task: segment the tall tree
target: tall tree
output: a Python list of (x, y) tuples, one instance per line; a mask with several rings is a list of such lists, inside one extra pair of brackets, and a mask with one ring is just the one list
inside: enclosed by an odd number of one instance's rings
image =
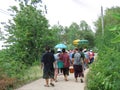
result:
[(32, 64), (34, 61), (39, 59), (40, 58), (40, 54), (42, 51), (43, 47), (49, 43), (48, 41), (53, 39), (50, 38), (51, 34), (50, 30), (48, 30), (48, 21), (43, 14), (41, 10), (40, 11), (38, 5), (41, 0), (31, 0), (33, 1), (27, 0), (19, 0), (19, 4), (20, 8), (18, 8), (15, 6), (11, 7), (11, 10), (17, 14), (13, 17), (13, 21), (9, 21), (9, 26), (8, 24), (6, 30), (9, 34), (9, 38), (8, 36), (7, 42), (11, 45), (10, 49), (12, 49), (11, 54), (15, 53), (13, 54), (19, 57), (17, 58), (16, 59), (16, 60), (20, 60), (24, 61), (24, 63), (28, 64)]

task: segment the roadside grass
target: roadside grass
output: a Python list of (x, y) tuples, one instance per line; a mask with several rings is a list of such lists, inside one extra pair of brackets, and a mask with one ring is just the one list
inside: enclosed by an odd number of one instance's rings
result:
[(27, 80), (33, 80), (41, 77), (42, 75), (42, 69), (41, 71), (40, 66), (34, 66), (30, 67), (27, 71), (26, 69), (25, 76), (22, 78), (25, 80), (29, 79)]
[(41, 71), (40, 66), (36, 65), (37, 66), (33, 66), (26, 70), (25, 70), (24, 74), (20, 80), (20, 82), (19, 80), (15, 88), (17, 88), (29, 83), (38, 79), (42, 77), (42, 69)]

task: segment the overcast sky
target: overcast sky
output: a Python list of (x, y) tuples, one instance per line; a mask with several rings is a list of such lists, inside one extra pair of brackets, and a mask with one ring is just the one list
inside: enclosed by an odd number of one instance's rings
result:
[(118, 0), (44, 0), (44, 3), (47, 5), (48, 13), (46, 16), (49, 20), (50, 24), (53, 25), (57, 23), (59, 21), (60, 24), (64, 26), (68, 26), (73, 22), (75, 22), (79, 24), (81, 20), (85, 20), (88, 24), (93, 26), (92, 22), (96, 20), (100, 14), (101, 10), (101, 6), (103, 6), (103, 10), (106, 10), (104, 9), (109, 8), (113, 6), (120, 6), (120, 1)]
[[(114, 6), (114, 7), (119, 6), (120, 6), (120, 0), (42, 0), (44, 5), (45, 3), (47, 7), (47, 12), (48, 12), (46, 16), (46, 17), (49, 21), (49, 24), (52, 25), (57, 24), (59, 20), (59, 24), (63, 26), (68, 26), (73, 22), (75, 22), (79, 24), (81, 20), (85, 20), (89, 25), (93, 27), (93, 23), (100, 15), (101, 10), (101, 6), (103, 6), (103, 10), (107, 9), (105, 8), (110, 8)], [(0, 0), (0, 22), (7, 22), (8, 18), (10, 18), (9, 14), (7, 13), (7, 9), (8, 9), (10, 5), (17, 5), (14, 2), (14, 0)], [(0, 26), (1, 28), (1, 24)]]
[[(96, 20), (100, 14), (101, 10), (101, 6), (103, 6), (103, 9), (109, 8), (113, 6), (120, 6), (120, 1), (118, 0), (42, 0), (44, 4), (48, 5), (47, 6), (47, 10), (48, 12), (46, 16), (46, 18), (50, 21), (48, 22), (52, 25), (57, 24), (58, 20), (60, 24), (64, 26), (68, 26), (73, 22), (75, 22), (79, 24), (81, 20), (85, 20), (89, 25), (93, 25), (92, 22)], [(1, 18), (0, 22), (4, 22), (4, 21), (6, 22), (10, 17), (7, 12), (3, 12), (6, 11), (8, 10), (6, 9), (8, 9), (10, 5), (15, 5), (14, 0), (0, 0), (0, 20)], [(3, 10), (5, 11), (2, 11)]]

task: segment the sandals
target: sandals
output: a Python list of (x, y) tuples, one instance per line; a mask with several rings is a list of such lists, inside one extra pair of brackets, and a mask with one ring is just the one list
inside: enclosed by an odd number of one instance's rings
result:
[(82, 84), (84, 82), (82, 78), (81, 81)]
[(49, 84), (54, 87), (54, 84), (52, 83)]
[(56, 82), (58, 82), (58, 80), (53, 80)]
[[(54, 87), (55, 85), (52, 83), (49, 84)], [(44, 85), (45, 87), (49, 87), (49, 85)]]
[(45, 87), (49, 87), (49, 85), (44, 85)]
[(65, 79), (65, 81), (68, 81), (68, 79)]

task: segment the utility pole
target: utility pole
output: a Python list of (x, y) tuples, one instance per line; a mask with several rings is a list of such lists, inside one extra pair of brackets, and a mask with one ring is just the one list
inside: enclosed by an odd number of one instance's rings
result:
[(60, 25), (58, 20), (58, 27), (59, 29), (57, 38), (58, 36), (59, 39), (59, 43), (60, 41)]
[(102, 30), (102, 36), (104, 36), (104, 25), (103, 12), (103, 7), (101, 5), (101, 18)]

